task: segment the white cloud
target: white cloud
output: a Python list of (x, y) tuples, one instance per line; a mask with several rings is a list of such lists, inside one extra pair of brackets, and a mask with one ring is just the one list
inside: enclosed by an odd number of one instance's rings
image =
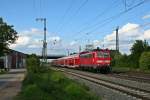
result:
[[(120, 50), (125, 53), (129, 53), (131, 51), (129, 51), (135, 40), (139, 40), (137, 39), (143, 40), (145, 39), (150, 40), (150, 29), (148, 30), (143, 31), (139, 26), (139, 24), (129, 23), (125, 24), (127, 25), (122, 26), (119, 30), (119, 42)], [(106, 46), (105, 47), (112, 49), (115, 49), (115, 45), (116, 33), (114, 30), (112, 33), (107, 35), (104, 37), (104, 42), (102, 43)]]
[[(32, 53), (41, 54), (42, 50), (43, 43), (42, 39), (43, 41), (43, 32), (36, 28), (31, 28), (28, 30), (26, 30), (18, 32), (20, 34), (18, 34), (19, 36), (15, 44), (11, 44), (10, 47), (12, 49), (21, 51), (26, 53), (30, 53), (30, 54)], [(62, 43), (62, 41), (60, 37), (58, 36), (52, 36), (54, 37), (47, 38), (47, 44), (48, 42), (47, 46), (48, 54), (54, 53), (59, 54), (59, 53), (63, 54), (62, 52), (66, 51), (66, 48), (70, 46), (69, 43)], [(47, 36), (49, 35), (48, 33)], [(52, 49), (54, 50), (49, 50)]]
[(43, 42), (38, 39), (33, 39), (32, 43), (31, 41), (29, 45), (28, 43), (28, 48), (41, 48), (43, 43)]
[(19, 48), (26, 48), (24, 49), (29, 48), (40, 48), (42, 45), (42, 41), (39, 41), (41, 40), (36, 37), (40, 35), (41, 38), (42, 33), (43, 35), (42, 31), (36, 28), (31, 28), (28, 30), (26, 30), (19, 32), (18, 36), (19, 34), (19, 36), (15, 43), (10, 45), (10, 48), (14, 49)]
[[(140, 36), (142, 34), (139, 29), (139, 25), (137, 24), (127, 23), (127, 24), (120, 28), (119, 31), (119, 38), (122, 40), (126, 40), (127, 38), (125, 37), (131, 38), (135, 38), (136, 36), (136, 38)], [(116, 32), (114, 30), (113, 33), (108, 35), (107, 34), (105, 38), (104, 36), (104, 40), (110, 42), (115, 41), (116, 36)]]
[[(139, 26), (139, 24), (132, 23), (128, 23), (121, 27), (120, 26), (119, 33), (119, 41), (120, 51), (125, 53), (129, 53), (129, 51), (132, 45), (136, 39), (140, 39), (142, 40), (146, 39), (150, 41), (150, 29), (144, 30), (142, 30)], [(17, 49), (22, 51), (23, 50), (26, 52), (30, 52), (37, 53), (35, 52), (41, 53), (42, 47), (43, 42), (39, 40), (43, 40), (43, 34), (40, 30), (35, 28), (31, 28), (31, 29), (24, 31), (20, 32), (20, 36), (16, 42), (16, 44), (13, 44), (9, 46), (13, 49)], [(67, 55), (67, 49), (71, 52), (78, 52), (79, 46), (79, 45), (83, 45), (82, 44), (76, 41), (67, 42), (63, 41), (62, 42), (62, 38), (58, 36), (52, 36), (48, 38), (47, 37), (48, 49), (48, 54), (56, 53), (56, 54), (60, 53), (62, 54), (66, 53)], [(115, 49), (115, 41), (116, 35), (114, 30), (112, 33), (105, 36), (103, 41), (97, 40), (93, 40), (92, 44), (93, 43), (95, 47), (104, 45), (104, 48)], [(29, 51), (30, 50), (32, 51)]]
[(11, 43), (10, 48), (17, 48), (19, 46), (24, 46), (28, 44), (30, 40), (30, 37), (26, 36), (19, 36), (19, 38), (17, 39), (15, 44), (12, 44)]
[(150, 28), (148, 31), (147, 29), (144, 33), (144, 37), (143, 35), (144, 39), (146, 39), (150, 40)]
[(93, 40), (93, 44), (96, 48), (97, 47), (101, 44), (101, 41), (97, 40)]
[(69, 44), (72, 46), (79, 44), (76, 42), (78, 41), (73, 41)]
[(41, 48), (42, 46), (41, 45), (32, 44), (27, 46), (29, 47), (27, 48)]
[(142, 19), (149, 19), (150, 18), (150, 14), (143, 16)]
[(33, 36), (34, 35), (43, 35), (43, 31), (37, 28), (31, 28), (28, 30), (24, 30), (20, 32), (20, 34)]

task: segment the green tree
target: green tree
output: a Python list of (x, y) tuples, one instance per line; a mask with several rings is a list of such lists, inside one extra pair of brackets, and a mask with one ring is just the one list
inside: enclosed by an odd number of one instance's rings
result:
[(140, 66), (140, 69), (149, 69), (150, 71), (150, 52), (143, 52), (141, 55), (139, 62)]
[(110, 52), (110, 56), (112, 60), (111, 61), (111, 66), (113, 67), (117, 66), (117, 63), (121, 54), (122, 53), (119, 53), (115, 50), (111, 50)]
[(147, 42), (145, 41), (140, 40), (136, 40), (131, 49), (131, 53), (130, 57), (131, 57), (133, 63), (135, 64), (132, 66), (138, 68), (139, 66), (139, 59), (142, 53), (142, 52), (147, 51), (149, 50), (149, 46)]
[(0, 56), (3, 56), (5, 52), (6, 54), (8, 51), (8, 46), (13, 43), (14, 43), (18, 36), (17, 37), (17, 33), (16, 30), (14, 30), (12, 25), (8, 25), (6, 22), (5, 23), (1, 17), (0, 20)]
[(32, 55), (28, 55), (27, 60), (27, 71), (30, 73), (35, 73), (39, 72), (40, 68), (40, 59), (34, 54), (30, 54)]
[(114, 65), (112, 66), (119, 67), (130, 67), (131, 65), (130, 64), (130, 60), (128, 55), (124, 54), (122, 55), (121, 53), (117, 55), (115, 55), (113, 60), (114, 62), (113, 61)]

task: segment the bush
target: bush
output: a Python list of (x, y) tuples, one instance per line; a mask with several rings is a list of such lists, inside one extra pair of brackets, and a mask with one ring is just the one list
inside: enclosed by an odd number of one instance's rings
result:
[(44, 73), (32, 73), (28, 74), (23, 82), (22, 89), (22, 90), (19, 94), (15, 99), (16, 100), (98, 100), (98, 97), (92, 94), (89, 90), (85, 85), (78, 84), (78, 83), (72, 80), (67, 78), (61, 73), (53, 70), (49, 70)]
[(119, 55), (115, 55), (113, 60), (111, 62), (112, 66), (115, 67), (130, 67), (131, 65), (130, 61), (128, 56), (124, 54), (125, 55), (117, 54)]
[(147, 69), (150, 70), (150, 52), (143, 52), (140, 58), (139, 62), (140, 66), (140, 69), (147, 70)]
[(93, 95), (86, 86), (82, 85), (79, 84), (72, 80), (67, 78), (61, 73), (53, 70), (48, 69), (47, 70), (45, 66), (40, 66), (39, 60), (37, 56), (33, 55), (32, 55), (28, 57), (27, 62), (27, 68), (28, 72), (23, 82), (22, 89), (22, 91), (16, 96), (15, 100), (78, 100), (98, 100), (98, 97)]
[(40, 60), (35, 54), (31, 54), (33, 55), (28, 56), (27, 61), (27, 71), (30, 73), (36, 73), (45, 72), (47, 70), (45, 66), (41, 65), (40, 64)]

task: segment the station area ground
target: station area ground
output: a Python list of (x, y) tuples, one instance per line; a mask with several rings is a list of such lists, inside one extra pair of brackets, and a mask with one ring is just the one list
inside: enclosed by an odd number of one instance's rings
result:
[(0, 75), (0, 100), (13, 100), (14, 96), (16, 96), (21, 89), (21, 82), (23, 81), (25, 74), (26, 70), (24, 69), (10, 69), (10, 71), (8, 73)]

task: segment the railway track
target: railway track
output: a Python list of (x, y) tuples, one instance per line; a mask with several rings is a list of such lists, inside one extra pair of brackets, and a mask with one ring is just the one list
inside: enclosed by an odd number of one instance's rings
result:
[(129, 86), (118, 83), (113, 82), (108, 80), (104, 80), (90, 75), (77, 72), (69, 70), (63, 69), (62, 69), (58, 68), (60, 69), (56, 69), (54, 70), (58, 70), (67, 74), (69, 74), (83, 79), (99, 85), (112, 89), (118, 91), (122, 93), (124, 93), (133, 97), (138, 98), (136, 99), (150, 100), (150, 91), (145, 90)]
[(135, 81), (142, 82), (150, 83), (150, 78), (146, 77), (136, 76), (121, 74), (110, 74), (110, 76), (114, 76), (114, 77), (127, 79), (134, 81), (133, 80)]

